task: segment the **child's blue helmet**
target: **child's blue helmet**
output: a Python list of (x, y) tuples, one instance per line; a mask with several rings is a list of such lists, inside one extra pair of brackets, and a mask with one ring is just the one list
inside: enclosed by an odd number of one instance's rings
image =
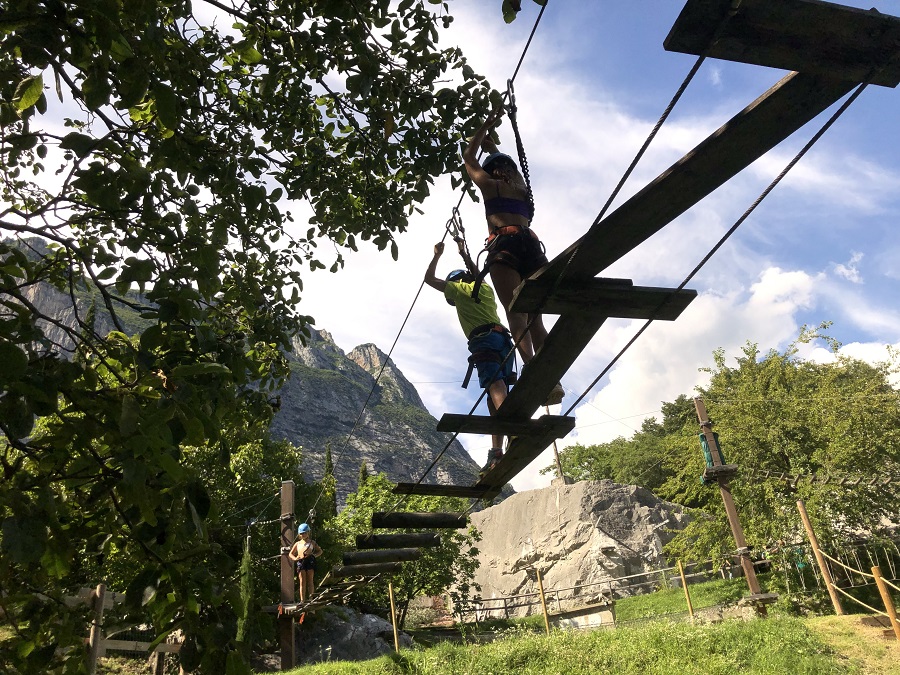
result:
[[(470, 274), (466, 270), (460, 269), (451, 271), (446, 278), (446, 282), (467, 281), (471, 281), (472, 279)], [(451, 306), (455, 306), (455, 302), (447, 297), (446, 300)]]
[(491, 173), (492, 169), (504, 164), (516, 169), (516, 163), (509, 155), (500, 152), (496, 152), (488, 155), (482, 162), (482, 167), (484, 171)]
[(308, 524), (306, 523), (302, 523), (298, 528), (298, 534), (306, 533), (310, 532), (310, 528)]

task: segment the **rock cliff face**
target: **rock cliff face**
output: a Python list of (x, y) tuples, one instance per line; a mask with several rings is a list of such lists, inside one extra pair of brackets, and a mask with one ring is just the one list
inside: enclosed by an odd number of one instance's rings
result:
[[(393, 481), (415, 482), (451, 436), (435, 431), (436, 421), (425, 408), (415, 388), (374, 344), (361, 345), (345, 355), (326, 331), (315, 331), (306, 346), (296, 342), (290, 355), (292, 376), (281, 392), (282, 405), (272, 424), (272, 435), (304, 447), (304, 472), (308, 478), (319, 479), (323, 473), (326, 446), (330, 445), (338, 484), (338, 502), (342, 503), (347, 494), (355, 490), (361, 462), (365, 462), (370, 473), (384, 472)], [(478, 467), (458, 442), (454, 441), (426, 482), (449, 484), (472, 484), (477, 477)], [(375, 379), (386, 361), (380, 380), (373, 390)], [(368, 397), (365, 413), (359, 416)]]
[[(561, 485), (519, 493), (490, 508), (471, 515), (471, 522), (484, 534), (479, 546), (480, 569), (476, 572), (476, 582), (480, 584), (482, 597), (487, 598), (537, 592), (532, 569), (541, 569), (545, 589), (560, 589), (591, 584), (599, 584), (585, 589), (567, 604), (573, 606), (610, 589), (607, 581), (665, 566), (665, 561), (661, 556), (662, 547), (673, 535), (668, 530), (680, 530), (687, 522), (681, 506), (661, 500), (644, 488), (603, 480)], [(520, 615), (528, 613), (526, 607), (512, 611)], [(621, 590), (626, 584), (612, 583), (613, 588)]]

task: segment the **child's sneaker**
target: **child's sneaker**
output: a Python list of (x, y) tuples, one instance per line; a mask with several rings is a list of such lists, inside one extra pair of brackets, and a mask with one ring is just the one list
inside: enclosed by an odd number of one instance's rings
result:
[(564, 390), (561, 383), (557, 383), (554, 387), (549, 394), (545, 403), (544, 406), (556, 405), (561, 403), (564, 397)]
[(487, 462), (483, 468), (479, 472), (479, 478), (483, 478), (487, 473), (493, 469), (503, 456), (503, 452), (501, 448), (491, 448), (489, 451)]

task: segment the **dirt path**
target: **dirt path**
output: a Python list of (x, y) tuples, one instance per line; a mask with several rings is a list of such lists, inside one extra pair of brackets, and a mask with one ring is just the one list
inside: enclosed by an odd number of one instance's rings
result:
[(882, 635), (884, 629), (862, 625), (860, 615), (850, 616), (828, 616), (809, 619), (808, 624), (823, 640), (837, 652), (857, 664), (865, 675), (900, 675), (900, 643), (893, 638), (887, 639)]

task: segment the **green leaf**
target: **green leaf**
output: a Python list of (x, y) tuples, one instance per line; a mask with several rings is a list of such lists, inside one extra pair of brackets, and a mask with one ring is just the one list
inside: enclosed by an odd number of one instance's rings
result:
[(131, 396), (125, 396), (122, 400), (121, 409), (119, 419), (119, 430), (122, 435), (127, 436), (133, 435), (137, 431), (141, 412), (141, 408), (135, 398)]
[(82, 85), (82, 93), (85, 104), (90, 110), (96, 110), (103, 106), (108, 104), (112, 88), (109, 79), (109, 74), (105, 67), (98, 65), (94, 65), (90, 70), (88, 75)]
[(94, 147), (97, 141), (93, 138), (84, 134), (76, 132), (71, 132), (64, 137), (60, 143), (60, 148), (66, 150), (72, 150), (79, 159), (84, 158)]
[(160, 83), (153, 86), (153, 94), (155, 101), (155, 107), (158, 118), (161, 124), (167, 129), (174, 130), (178, 124), (177, 105), (175, 92), (168, 84)]
[(130, 108), (135, 106), (144, 100), (149, 86), (149, 72), (144, 62), (140, 59), (131, 57), (125, 60), (118, 71), (119, 78), (118, 91), (120, 98), (120, 107)]
[(14, 562), (24, 565), (29, 565), (39, 562), (46, 548), (47, 540), (47, 528), (30, 517), (14, 516), (4, 520), (2, 527), (2, 549), (10, 558)]
[(36, 104), (43, 92), (43, 80), (42, 75), (27, 77), (20, 81), (16, 89), (14, 96), (14, 101), (16, 109), (21, 112), (30, 108)]
[(173, 377), (181, 378), (202, 375), (230, 375), (231, 371), (228, 367), (222, 364), (214, 362), (201, 362), (201, 363), (182, 365), (175, 367), (172, 372)]
[(0, 370), (0, 383), (7, 383), (17, 381), (25, 375), (28, 365), (28, 358), (22, 349), (16, 345), (5, 340), (0, 340)]

